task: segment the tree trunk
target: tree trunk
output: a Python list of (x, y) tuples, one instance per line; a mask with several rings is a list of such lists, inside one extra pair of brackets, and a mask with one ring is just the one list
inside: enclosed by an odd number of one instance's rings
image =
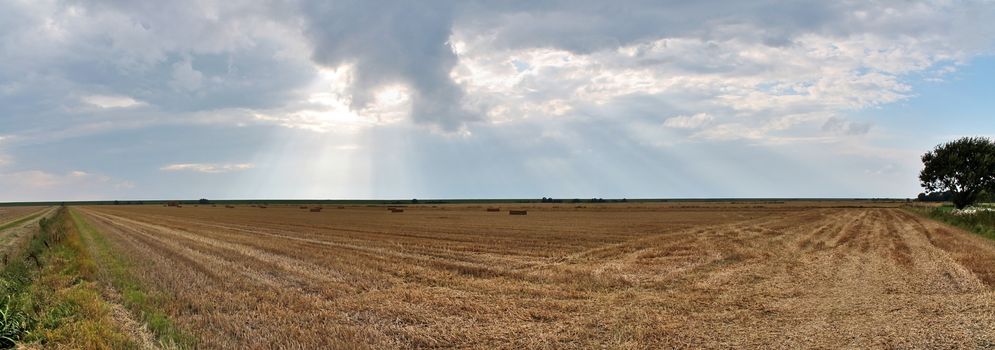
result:
[(957, 209), (962, 209), (974, 203), (976, 198), (976, 194), (972, 192), (954, 192), (952, 197), (952, 201), (954, 205)]

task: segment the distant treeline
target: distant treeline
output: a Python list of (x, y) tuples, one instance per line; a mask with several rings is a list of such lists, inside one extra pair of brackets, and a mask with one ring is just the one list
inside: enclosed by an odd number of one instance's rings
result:
[(543, 197), (538, 201), (541, 203), (566, 203), (564, 202), (574, 203), (624, 203), (629, 201), (625, 198), (619, 199), (608, 199), (608, 200), (601, 198), (581, 199), (575, 198), (570, 200), (558, 199)]

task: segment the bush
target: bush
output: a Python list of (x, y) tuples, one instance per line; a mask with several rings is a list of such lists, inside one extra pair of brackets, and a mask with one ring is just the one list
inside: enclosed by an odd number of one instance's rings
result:
[(995, 239), (995, 211), (985, 210), (981, 210), (977, 211), (972, 214), (957, 214), (953, 209), (955, 208), (948, 206), (923, 209), (917, 209), (916, 211), (932, 219), (965, 229), (989, 238)]

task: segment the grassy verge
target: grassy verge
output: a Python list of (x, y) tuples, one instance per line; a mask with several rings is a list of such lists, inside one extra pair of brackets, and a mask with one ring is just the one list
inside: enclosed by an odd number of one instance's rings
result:
[(975, 233), (986, 237), (990, 239), (995, 239), (995, 211), (980, 211), (976, 213), (968, 215), (954, 215), (952, 206), (943, 206), (926, 208), (918, 207), (908, 208), (912, 211), (922, 216), (949, 224)]
[(147, 325), (162, 346), (172, 348), (193, 348), (196, 344), (196, 339), (176, 326), (169, 318), (164, 311), (168, 306), (169, 299), (163, 293), (152, 291), (144, 287), (140, 281), (131, 274), (128, 262), (115, 255), (106, 239), (81, 216), (74, 211), (70, 211), (70, 215), (83, 240), (100, 268), (97, 272), (100, 276), (99, 279), (109, 284), (121, 294), (121, 303)]
[(109, 304), (103, 300), (93, 277), (93, 263), (83, 248), (79, 236), (67, 220), (66, 209), (59, 209), (55, 216), (41, 219), (39, 229), (26, 246), (0, 273), (0, 287), (6, 297), (0, 301), (0, 308), (3, 312), (1, 323), (0, 348), (12, 347), (19, 343), (32, 343), (48, 348), (87, 349), (129, 349), (138, 347), (115, 321)]

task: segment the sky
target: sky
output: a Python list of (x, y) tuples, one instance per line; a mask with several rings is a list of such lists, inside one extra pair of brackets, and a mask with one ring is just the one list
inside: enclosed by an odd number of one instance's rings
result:
[(962, 1), (474, 1), (204, 0), (144, 1), (0, 0), (0, 201), (283, 198), (304, 199), (509, 198), (664, 198), (913, 197), (922, 190), (917, 180), (922, 154), (940, 143), (964, 136), (995, 136), (995, 1)]

